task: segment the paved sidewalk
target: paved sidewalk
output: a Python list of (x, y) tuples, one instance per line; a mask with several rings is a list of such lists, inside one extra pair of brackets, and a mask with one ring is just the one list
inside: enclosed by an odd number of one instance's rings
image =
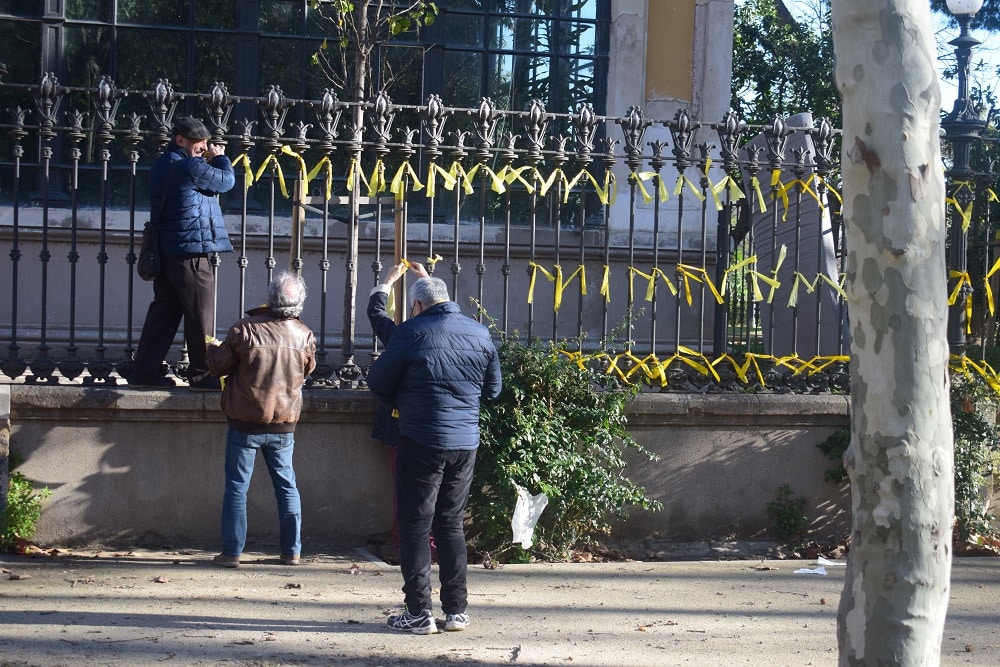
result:
[[(0, 554), (0, 666), (108, 665), (228, 665), (232, 666), (325, 665), (377, 666), (484, 665), (604, 667), (660, 667), (678, 665), (836, 666), (835, 617), (845, 568), (827, 564), (825, 574), (795, 574), (795, 569), (818, 567), (811, 561), (634, 562), (623, 563), (509, 565), (493, 571), (470, 566), (470, 629), (424, 637), (392, 632), (385, 627), (385, 615), (401, 603), (399, 568), (365, 558), (365, 552), (346, 550), (305, 556), (300, 567), (280, 566), (275, 556), (249, 552), (239, 570), (227, 570), (207, 563), (213, 553), (188, 551), (87, 552), (36, 558)], [(1000, 665), (1000, 558), (956, 559), (941, 665)]]

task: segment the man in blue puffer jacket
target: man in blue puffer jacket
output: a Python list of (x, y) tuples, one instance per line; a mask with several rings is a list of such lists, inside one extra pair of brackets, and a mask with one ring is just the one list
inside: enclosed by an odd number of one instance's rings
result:
[(479, 412), (481, 400), (494, 400), (502, 390), (499, 359), (487, 328), (461, 313), (459, 305), (449, 300), (448, 289), (441, 279), (427, 276), (416, 281), (409, 290), (413, 306), (410, 318), (395, 329), (384, 352), (370, 367), (367, 386), (381, 401), (398, 409), (400, 435), (395, 478), (405, 610), (388, 617), (389, 628), (423, 635), (438, 632), (432, 611), (430, 533), (435, 536), (440, 574), (440, 597), (446, 630), (462, 630), (468, 626), (466, 573), (467, 563), (464, 518), (479, 442)]
[(150, 201), (152, 222), (158, 226), (163, 269), (153, 284), (154, 298), (148, 309), (129, 378), (129, 385), (138, 388), (174, 387), (172, 379), (163, 377), (162, 366), (183, 316), (184, 335), (189, 357), (189, 388), (195, 391), (220, 391), (219, 379), (209, 374), (205, 358), (207, 334), (214, 337), (215, 297), (215, 279), (211, 264), (212, 253), (233, 251), (217, 196), (235, 185), (234, 169), (222, 148), (206, 142), (211, 136), (202, 121), (189, 117), (177, 119), (172, 131), (173, 141), (152, 166), (150, 174)]

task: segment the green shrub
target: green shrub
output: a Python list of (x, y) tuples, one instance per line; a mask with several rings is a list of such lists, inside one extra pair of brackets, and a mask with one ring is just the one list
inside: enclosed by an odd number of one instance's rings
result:
[(772, 516), (771, 533), (776, 539), (787, 544), (802, 536), (808, 526), (808, 520), (803, 511), (806, 501), (804, 497), (793, 497), (792, 489), (787, 483), (779, 487), (777, 496), (766, 504), (767, 511)]
[(470, 542), (475, 549), (497, 562), (524, 561), (529, 555), (511, 543), (511, 519), (517, 499), (514, 482), (534, 494), (544, 492), (550, 500), (535, 528), (530, 557), (552, 560), (567, 560), (572, 548), (589, 544), (596, 535), (609, 533), (611, 516), (625, 518), (629, 508), (660, 509), (660, 503), (646, 499), (645, 491), (624, 476), (624, 451), (630, 448), (652, 459), (656, 458), (638, 444), (626, 429), (626, 405), (639, 388), (621, 385), (599, 369), (579, 366), (556, 346), (535, 342), (525, 345), (508, 336), (501, 336), (499, 350), (504, 388), (498, 400), (482, 405), (480, 446), (470, 503)]
[(954, 442), (955, 513), (958, 538), (964, 542), (977, 535), (984, 536), (996, 535), (995, 517), (989, 513), (989, 496), (984, 497), (983, 490), (989, 488), (990, 479), (997, 471), (997, 457), (1000, 452), (1000, 434), (996, 422), (997, 409), (1000, 404), (1000, 398), (979, 374), (953, 374), (951, 384), (951, 409), (953, 426)]
[(34, 489), (32, 483), (19, 472), (13, 471), (9, 477), (9, 485), (4, 523), (0, 527), (0, 551), (16, 551), (18, 539), (27, 540), (34, 536), (40, 516), (42, 501), (50, 495), (50, 491), (47, 487), (40, 489)]

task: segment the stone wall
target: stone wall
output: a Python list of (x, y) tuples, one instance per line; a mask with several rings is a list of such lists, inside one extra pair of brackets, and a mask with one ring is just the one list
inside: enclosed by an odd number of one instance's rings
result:
[[(25, 459), (19, 469), (29, 478), (51, 489), (35, 540), (44, 545), (210, 546), (218, 542), (226, 424), (218, 407), (219, 395), (192, 393), (183, 388), (168, 392), (77, 386), (50, 387), (17, 384), (0, 386), (0, 394), (9, 396), (12, 449)], [(656, 394), (637, 396), (630, 408), (630, 423), (637, 440), (660, 457), (652, 463), (633, 456), (627, 474), (665, 505), (661, 512), (636, 512), (616, 526), (615, 538), (632, 541), (647, 537), (685, 539), (759, 536), (770, 524), (765, 505), (785, 482), (807, 500), (806, 508), (818, 538), (847, 534), (850, 510), (847, 489), (824, 481), (823, 472), (833, 464), (815, 446), (847, 422), (848, 398), (843, 396)], [(370, 438), (374, 401), (366, 392), (309, 388), (296, 440), (295, 466), (304, 507), (303, 526), (305, 544), (363, 545), (371, 536), (391, 528), (391, 485), (386, 446)], [(252, 544), (276, 544), (277, 524), (269, 479), (260, 461), (248, 500)]]

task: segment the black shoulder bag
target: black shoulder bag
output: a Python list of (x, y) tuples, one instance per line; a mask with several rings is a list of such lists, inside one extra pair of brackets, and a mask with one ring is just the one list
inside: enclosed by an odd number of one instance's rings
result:
[(174, 168), (171, 164), (167, 177), (160, 209), (156, 218), (156, 225), (153, 217), (145, 224), (136, 267), (139, 277), (145, 281), (155, 280), (160, 274), (162, 270), (162, 262), (159, 245), (159, 220), (162, 216), (169, 190), (169, 180)]

